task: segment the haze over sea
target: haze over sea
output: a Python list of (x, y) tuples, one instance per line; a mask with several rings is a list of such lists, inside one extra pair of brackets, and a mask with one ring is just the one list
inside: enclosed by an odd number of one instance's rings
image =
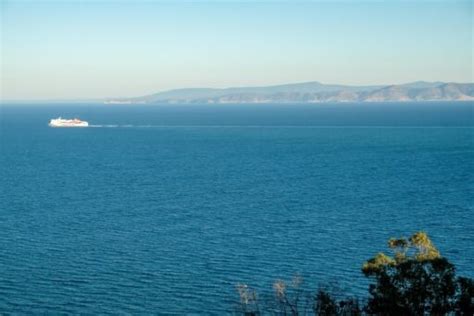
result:
[[(345, 292), (360, 295), (366, 293), (367, 284), (360, 271), (362, 262), (385, 248), (388, 237), (407, 235), (419, 230), (427, 231), (441, 252), (455, 264), (460, 275), (474, 277), (474, 197), (474, 107), (472, 103), (430, 103), (336, 104), (306, 105), (231, 105), (115, 106), (83, 104), (27, 105), (16, 106), (5, 104), (0, 108), (0, 175), (2, 182), (0, 201), (0, 310), (16, 313), (82, 313), (101, 314), (166, 312), (219, 314), (232, 310), (237, 282), (246, 283), (259, 289), (269, 289), (274, 280), (301, 274), (310, 288), (336, 280)], [(58, 117), (86, 119), (94, 128), (56, 129), (47, 127), (48, 120)]]

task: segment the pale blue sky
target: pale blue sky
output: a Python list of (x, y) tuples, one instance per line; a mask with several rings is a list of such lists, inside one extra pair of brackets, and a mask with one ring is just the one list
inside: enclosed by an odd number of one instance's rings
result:
[(359, 85), (401, 83), (419, 80), (473, 82), (473, 10), (471, 1), (318, 1), (308, 2), (280, 1), (276, 2), (198, 1), (15, 1), (1, 0), (1, 99), (57, 99), (138, 96), (168, 89), (188, 87), (216, 87), (264, 85), (310, 81)]

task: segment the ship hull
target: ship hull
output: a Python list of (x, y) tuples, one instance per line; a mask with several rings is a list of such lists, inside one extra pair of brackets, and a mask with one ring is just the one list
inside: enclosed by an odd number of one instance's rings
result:
[(51, 127), (60, 128), (64, 127), (66, 128), (83, 127), (87, 127), (90, 125), (86, 124), (55, 124), (49, 123), (51, 124), (47, 124)]

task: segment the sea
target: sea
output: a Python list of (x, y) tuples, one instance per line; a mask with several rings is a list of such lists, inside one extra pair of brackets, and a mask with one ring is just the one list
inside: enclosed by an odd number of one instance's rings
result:
[[(474, 104), (470, 102), (428, 102), (424, 103), (206, 105), (164, 105), (44, 104), (1, 104), (0, 112), (0, 314), (146, 314), (213, 315), (232, 314), (238, 301), (237, 284), (245, 284), (261, 293), (271, 293), (275, 280), (290, 281), (296, 275), (302, 278), (304, 287), (310, 290), (331, 286), (342, 295), (366, 298), (369, 281), (360, 273), (363, 262), (381, 251), (390, 254), (386, 241), (391, 237), (407, 237), (418, 231), (426, 231), (442, 254), (455, 264), (458, 275), (474, 278)], [(91, 126), (87, 128), (49, 128), (48, 121), (59, 116), (87, 120)]]

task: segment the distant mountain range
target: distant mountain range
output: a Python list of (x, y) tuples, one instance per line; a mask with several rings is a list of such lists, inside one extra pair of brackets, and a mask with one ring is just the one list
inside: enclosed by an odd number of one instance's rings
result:
[(428, 101), (465, 101), (474, 100), (474, 83), (454, 83), (417, 81), (412, 83), (396, 85), (356, 86), (325, 84), (317, 82), (312, 82), (260, 87), (238, 87), (221, 89), (203, 88), (180, 89), (161, 92), (155, 94), (133, 98), (108, 99), (104, 102), (108, 104), (130, 104), (134, 103), (145, 104), (214, 104), (237, 103), (310, 103), (333, 102), (379, 102)]

